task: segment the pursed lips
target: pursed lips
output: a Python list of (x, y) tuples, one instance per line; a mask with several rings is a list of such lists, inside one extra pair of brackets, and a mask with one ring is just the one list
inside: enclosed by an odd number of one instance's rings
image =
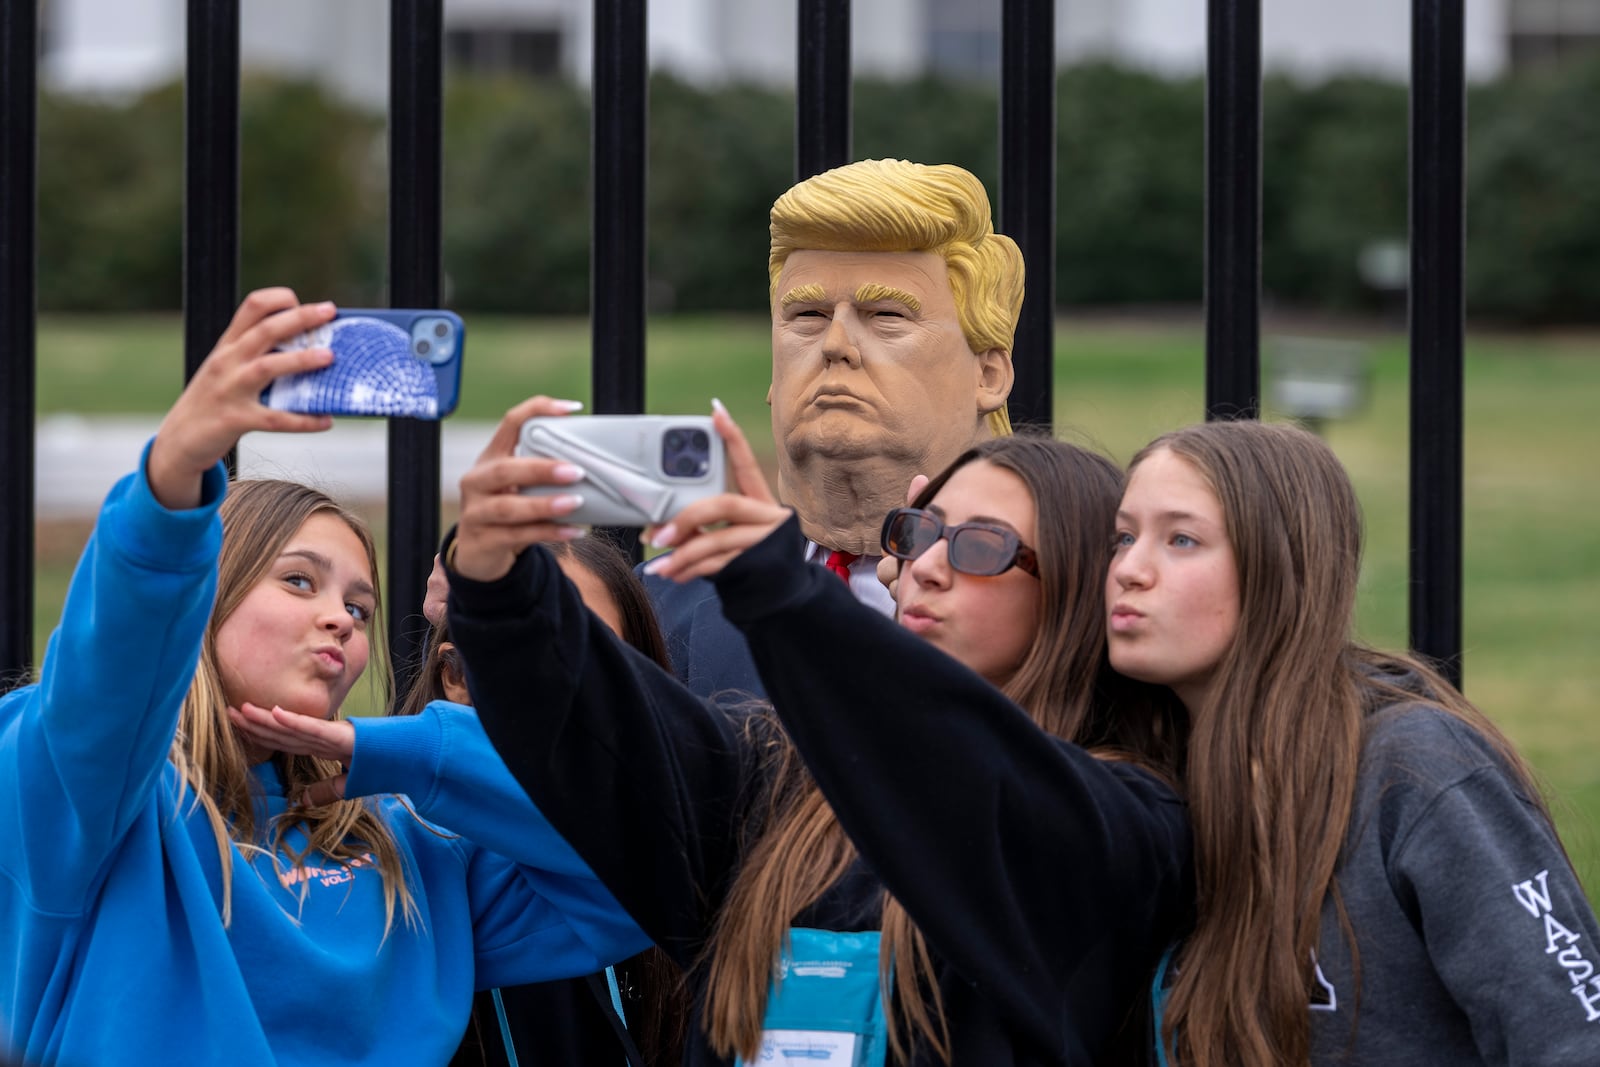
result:
[(1110, 613), (1110, 626), (1113, 632), (1124, 631), (1132, 628), (1145, 618), (1144, 613), (1125, 604), (1118, 603), (1113, 606)]
[(936, 625), (941, 621), (939, 617), (921, 605), (912, 605), (900, 610), (900, 622), (903, 628), (919, 633)]
[(321, 646), (312, 650), (313, 657), (330, 677), (337, 677), (343, 674), (346, 662), (343, 650), (335, 646)]
[(849, 401), (863, 404), (867, 403), (864, 399), (844, 386), (835, 384), (823, 384), (814, 391), (811, 400), (811, 404), (826, 406), (828, 401)]

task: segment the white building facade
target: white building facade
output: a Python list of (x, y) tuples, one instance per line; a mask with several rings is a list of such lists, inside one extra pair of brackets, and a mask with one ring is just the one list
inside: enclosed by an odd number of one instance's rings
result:
[[(49, 88), (70, 92), (128, 94), (182, 75), (186, 0), (44, 0), (43, 71)], [(388, 90), (388, 0), (242, 0), (241, 50), (245, 67), (315, 78), (346, 99), (381, 108)], [(796, 38), (796, 0), (648, 0), (648, 43), (651, 66), (702, 85), (733, 81), (782, 86), (794, 83)], [(1000, 0), (857, 0), (852, 6), (852, 64), (857, 75), (897, 78), (932, 72), (992, 80), (999, 68)], [(1314, 79), (1352, 70), (1403, 79), (1409, 68), (1409, 7), (1399, 0), (1268, 0), (1262, 5), (1264, 65)], [(587, 81), (592, 45), (592, 0), (446, 0), (446, 54), (455, 66)], [(1193, 73), (1204, 69), (1206, 0), (1056, 0), (1057, 52), (1062, 63), (1099, 56), (1172, 73)], [(1507, 67), (1519, 40), (1542, 42), (1551, 34), (1600, 33), (1600, 5), (1591, 0), (1466, 0), (1466, 61), (1469, 78), (1488, 80)]]

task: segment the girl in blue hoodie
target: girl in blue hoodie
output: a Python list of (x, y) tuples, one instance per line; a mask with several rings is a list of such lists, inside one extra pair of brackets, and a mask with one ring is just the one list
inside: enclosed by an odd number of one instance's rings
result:
[(506, 772), (473, 735), (444, 751), (397, 757), (396, 790), (410, 794), (307, 805), (304, 790), (339, 769), (313, 757), (280, 754), (244, 738), (228, 715), (275, 707), (329, 719), (368, 665), (380, 611), (374, 545), (361, 521), (319, 492), (281, 481), (228, 485), (221, 459), (248, 430), (326, 430), (329, 419), (267, 410), (258, 400), (268, 381), (330, 362), (328, 350), (274, 351), (275, 346), (334, 317), (331, 304), (302, 305), (286, 288), (253, 292), (160, 426), (138, 469), (112, 489), (74, 578), (38, 682), (0, 698), (0, 1050), (29, 1064), (202, 1063), (445, 1063), (462, 1037), (474, 989), (589, 973), (646, 947), (647, 940), (561, 839), (526, 806), (499, 808), (480, 799), (505, 792)]

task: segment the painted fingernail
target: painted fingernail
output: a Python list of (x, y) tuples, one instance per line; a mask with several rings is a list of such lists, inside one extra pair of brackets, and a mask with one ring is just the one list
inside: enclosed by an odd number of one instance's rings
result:
[(577, 509), (583, 502), (583, 496), (579, 494), (562, 494), (551, 498), (551, 511), (557, 514), (567, 514)]
[(588, 528), (581, 526), (564, 526), (558, 529), (558, 535), (561, 540), (571, 541), (585, 537), (588, 532)]
[(662, 548), (671, 544), (676, 538), (678, 532), (674, 524), (668, 523), (660, 528), (649, 542), (652, 548)]
[(333, 301), (324, 301), (317, 304), (317, 310), (324, 313), (332, 311), (336, 311), (336, 307)]
[(667, 558), (663, 556), (652, 560), (645, 564), (642, 569), (643, 573), (654, 576), (665, 565)]
[(552, 470), (552, 474), (558, 481), (570, 483), (582, 480), (586, 475), (584, 469), (574, 464), (568, 463), (559, 463)]
[(711, 405), (714, 412), (726, 414), (727, 410), (723, 403), (719, 398), (713, 397), (711, 400)]
[(558, 399), (551, 401), (555, 406), (567, 412), (575, 412), (580, 410), (585, 406), (583, 401)]

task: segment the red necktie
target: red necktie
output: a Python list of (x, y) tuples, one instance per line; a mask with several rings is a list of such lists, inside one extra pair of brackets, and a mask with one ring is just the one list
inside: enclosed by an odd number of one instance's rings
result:
[(824, 562), (825, 567), (840, 577), (848, 586), (850, 579), (849, 565), (860, 557), (856, 554), (832, 549)]

